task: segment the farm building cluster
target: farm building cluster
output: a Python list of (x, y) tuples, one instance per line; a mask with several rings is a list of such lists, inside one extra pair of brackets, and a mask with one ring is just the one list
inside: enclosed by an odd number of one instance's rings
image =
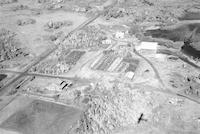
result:
[[(69, 72), (76, 64), (81, 58), (86, 53), (91, 51), (102, 52), (93, 62), (90, 66), (92, 70), (98, 70), (115, 73), (124, 73), (124, 76), (129, 79), (133, 79), (136, 70), (139, 64), (139, 59), (131, 56), (130, 57), (126, 57), (127, 52), (130, 46), (128, 46), (130, 41), (134, 44), (135, 50), (142, 52), (147, 52), (155, 55), (158, 47), (158, 42), (140, 42), (135, 36), (132, 40), (129, 40), (130, 35), (128, 33), (127, 28), (121, 27), (122, 30), (116, 30), (117, 26), (113, 27), (108, 27), (110, 32), (105, 32), (106, 27), (105, 27), (99, 26), (88, 26), (70, 35), (63, 40), (58, 47), (58, 50), (54, 52), (54, 54), (49, 59), (42, 62), (36, 66), (31, 69), (32, 72), (48, 74), (55, 75), (60, 75)], [(124, 46), (121, 42), (126, 42)]]

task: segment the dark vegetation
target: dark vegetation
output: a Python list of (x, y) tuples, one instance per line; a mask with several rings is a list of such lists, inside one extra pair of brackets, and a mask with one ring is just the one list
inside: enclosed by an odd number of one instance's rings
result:
[(27, 55), (21, 47), (20, 49), (20, 44), (19, 40), (18, 40), (15, 38), (16, 34), (10, 31), (3, 28), (1, 29), (0, 30), (0, 62), (13, 59), (19, 56), (25, 56)]

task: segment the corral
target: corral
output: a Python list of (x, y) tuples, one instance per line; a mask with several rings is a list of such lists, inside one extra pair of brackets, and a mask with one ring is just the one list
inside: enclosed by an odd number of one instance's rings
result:
[(124, 73), (131, 72), (135, 72), (136, 69), (139, 63), (139, 60), (137, 59), (122, 57), (118, 56), (118, 54), (113, 51), (104, 51), (103, 55), (101, 57), (94, 61), (94, 62), (91, 67), (91, 68), (95, 70), (99, 70), (111, 72), (126, 72)]

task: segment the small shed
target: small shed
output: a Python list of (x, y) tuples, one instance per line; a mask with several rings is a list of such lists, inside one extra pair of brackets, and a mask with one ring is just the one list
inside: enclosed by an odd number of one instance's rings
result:
[(117, 33), (116, 31), (115, 38), (122, 39), (124, 38), (125, 34), (124, 32), (118, 31)]
[(125, 76), (127, 78), (131, 80), (134, 78), (135, 73), (131, 71), (130, 71), (126, 73)]
[(111, 39), (105, 39), (107, 40), (103, 40), (102, 43), (102, 44), (106, 44), (110, 45), (112, 43)]

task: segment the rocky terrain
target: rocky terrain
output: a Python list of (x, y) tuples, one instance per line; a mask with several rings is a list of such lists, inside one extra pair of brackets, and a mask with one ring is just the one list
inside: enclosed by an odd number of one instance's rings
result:
[(0, 134), (115, 134), (200, 134), (200, 78), (199, 45), (200, 27), (199, 23), (200, 15), (200, 1), (196, 0), (0, 0), (0, 7), (0, 127)]

